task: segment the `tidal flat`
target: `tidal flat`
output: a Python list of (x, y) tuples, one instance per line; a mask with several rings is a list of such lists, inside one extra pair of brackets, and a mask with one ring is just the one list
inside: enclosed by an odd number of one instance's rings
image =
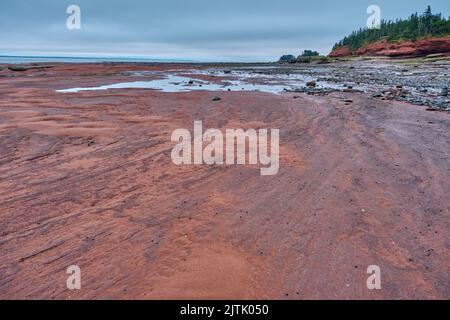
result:
[[(273, 64), (47, 63), (14, 71), (2, 65), (0, 77), (0, 299), (439, 299), (450, 299), (450, 284), (448, 274), (450, 230), (450, 162), (449, 65), (447, 61), (411, 62), (364, 60), (317, 65)], [(256, 165), (175, 165), (171, 160), (171, 133), (178, 128), (191, 128), (194, 121), (202, 121), (204, 128), (280, 129), (279, 172), (273, 176), (262, 176)], [(66, 289), (66, 269), (73, 264), (81, 267), (82, 290), (70, 291)], [(367, 290), (368, 265), (381, 267), (383, 290)]]

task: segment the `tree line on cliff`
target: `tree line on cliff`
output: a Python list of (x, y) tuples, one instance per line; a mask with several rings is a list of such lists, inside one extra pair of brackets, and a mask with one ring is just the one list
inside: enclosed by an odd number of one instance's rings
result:
[(367, 44), (372, 43), (385, 38), (389, 41), (404, 40), (410, 40), (414, 41), (423, 38), (439, 36), (450, 36), (450, 17), (447, 19), (440, 14), (433, 14), (429, 5), (424, 13), (420, 15), (417, 13), (412, 14), (408, 19), (398, 19), (394, 21), (388, 20), (382, 20), (379, 29), (360, 28), (334, 45), (334, 49), (345, 46), (354, 50), (362, 47)]
[(279, 60), (280, 63), (294, 63), (298, 62), (305, 63), (313, 61), (311, 60), (315, 60), (323, 58), (324, 57), (320, 56), (319, 52), (311, 50), (304, 50), (298, 57), (294, 57), (296, 56), (290, 54), (286, 55), (283, 55)]

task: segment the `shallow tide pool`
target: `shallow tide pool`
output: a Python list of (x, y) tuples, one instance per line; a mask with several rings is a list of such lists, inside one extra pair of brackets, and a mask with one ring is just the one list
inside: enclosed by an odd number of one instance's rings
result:
[(173, 93), (179, 92), (202, 91), (258, 91), (278, 94), (284, 91), (285, 88), (289, 88), (289, 86), (278, 84), (259, 84), (251, 83), (241, 80), (226, 80), (224, 79), (217, 82), (213, 82), (187, 77), (168, 74), (162, 79), (158, 79), (143, 81), (126, 82), (94, 87), (81, 87), (58, 90), (55, 92), (66, 93), (75, 93), (83, 91), (93, 91), (115, 89), (135, 88), (138, 89), (150, 89)]

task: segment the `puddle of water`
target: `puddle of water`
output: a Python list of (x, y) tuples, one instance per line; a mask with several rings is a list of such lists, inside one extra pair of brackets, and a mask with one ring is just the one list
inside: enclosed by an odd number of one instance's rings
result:
[(193, 78), (168, 74), (165, 78), (146, 81), (140, 81), (119, 83), (94, 87), (82, 87), (59, 90), (55, 92), (66, 93), (75, 93), (83, 91), (93, 91), (115, 89), (133, 88), (138, 89), (152, 89), (171, 93), (197, 91), (258, 91), (276, 94), (283, 92), (285, 88), (289, 88), (289, 86), (278, 84), (273, 82), (266, 84), (249, 83), (240, 79), (238, 80), (221, 80), (216, 83)]

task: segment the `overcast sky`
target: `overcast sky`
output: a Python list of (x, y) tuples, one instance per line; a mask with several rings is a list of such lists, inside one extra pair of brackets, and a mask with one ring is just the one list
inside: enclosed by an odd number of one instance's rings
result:
[[(434, 12), (441, 12), (446, 16), (450, 16), (450, 0), (401, 0), (397, 1), (389, 0), (249, 0), (70, 0), (0, 0), (0, 54), (92, 55), (99, 56), (117, 55), (122, 56), (147, 56), (151, 58), (186, 59), (200, 61), (263, 61), (274, 60), (284, 53), (298, 54), (304, 49), (313, 49), (327, 55), (333, 44), (356, 28), (365, 26), (368, 15), (365, 11), (370, 4), (380, 5), (382, 18), (390, 19), (408, 16), (415, 11), (422, 12), (429, 3)], [(70, 30), (66, 29), (67, 7), (76, 3), (81, 9), (81, 30)]]

